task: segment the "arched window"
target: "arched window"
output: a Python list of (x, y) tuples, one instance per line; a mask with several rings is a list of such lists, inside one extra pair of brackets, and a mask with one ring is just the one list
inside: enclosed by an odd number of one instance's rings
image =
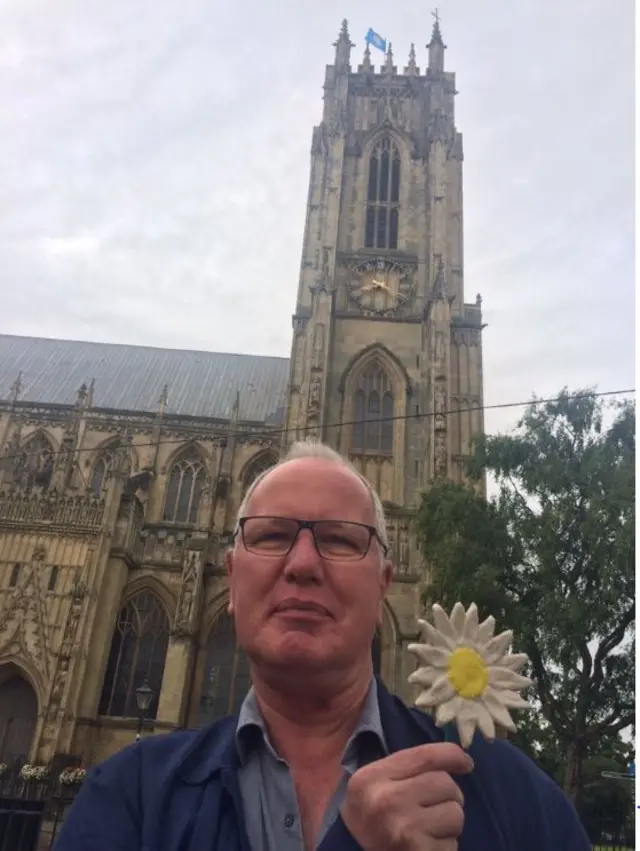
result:
[(24, 445), (18, 465), (20, 482), (27, 488), (39, 487), (45, 490), (49, 487), (53, 471), (54, 461), (54, 450), (52, 444), (44, 434), (38, 433), (29, 439)]
[(254, 457), (245, 469), (242, 482), (242, 493), (244, 495), (253, 482), (263, 473), (275, 465), (278, 462), (276, 456), (268, 452), (266, 453), (261, 453)]
[(151, 718), (156, 717), (165, 664), (169, 633), (169, 620), (164, 607), (156, 595), (147, 589), (136, 594), (121, 610), (118, 616), (113, 636), (99, 707), (99, 714), (120, 717), (136, 717), (138, 713), (135, 691), (146, 679), (153, 693), (153, 698), (146, 717)]
[(195, 449), (190, 449), (179, 458), (173, 465), (170, 472), (163, 519), (170, 522), (197, 523), (206, 477), (205, 469), (200, 456)]
[(96, 496), (101, 496), (103, 490), (106, 485), (106, 481), (112, 465), (117, 448), (117, 445), (112, 445), (102, 451), (94, 467), (90, 487), (92, 493)]
[(35, 692), (29, 683), (21, 675), (14, 675), (9, 677), (0, 684), (0, 762), (11, 763), (15, 761), (28, 759), (37, 722), (38, 707)]
[(362, 453), (391, 454), (393, 450), (394, 402), (391, 383), (386, 373), (375, 360), (365, 368), (361, 376), (354, 395), (354, 421), (352, 435), (352, 451)]
[(197, 726), (204, 726), (228, 714), (237, 713), (250, 687), (250, 672), (248, 659), (244, 652), (237, 644), (234, 624), (232, 616), (225, 612), (217, 618), (210, 633), (206, 647), (202, 690), (198, 707)]
[(369, 159), (369, 175), (365, 223), (365, 248), (397, 249), (398, 243), (400, 164), (400, 153), (393, 141), (389, 138), (382, 138), (375, 146)]

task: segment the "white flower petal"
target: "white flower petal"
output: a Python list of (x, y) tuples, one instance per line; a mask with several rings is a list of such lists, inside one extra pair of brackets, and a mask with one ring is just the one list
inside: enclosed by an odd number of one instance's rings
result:
[(494, 719), (501, 727), (511, 732), (516, 732), (515, 725), (508, 711), (499, 701), (495, 693), (488, 689), (485, 693), (482, 698), (483, 703)]
[(424, 698), (428, 705), (434, 706), (446, 702), (455, 696), (455, 692), (446, 674), (441, 674), (425, 695)]
[(506, 654), (513, 639), (513, 631), (507, 630), (490, 640), (485, 646), (482, 654), (485, 661), (488, 665), (496, 663)]
[(456, 637), (448, 616), (443, 608), (438, 604), (434, 604), (432, 608), (435, 626), (440, 632), (455, 641)]
[(496, 622), (494, 616), (490, 616), (478, 626), (478, 642), (484, 644), (488, 642), (493, 637)]
[(502, 705), (508, 708), (521, 709), (530, 708), (529, 702), (514, 691), (495, 689), (491, 688), (491, 692)]
[(459, 640), (462, 636), (466, 617), (466, 613), (463, 604), (458, 601), (453, 608), (450, 617), (450, 621), (456, 640)]
[(495, 724), (491, 715), (487, 709), (481, 701), (476, 701), (476, 715), (478, 728), (482, 734), (487, 740), (492, 741), (495, 739), (496, 733)]
[(437, 726), (442, 727), (454, 720), (460, 711), (463, 703), (463, 699), (457, 696), (442, 704), (437, 708), (435, 722)]
[(461, 745), (465, 750), (469, 748), (472, 742), (477, 724), (475, 712), (473, 706), (465, 702), (462, 707), (456, 719), (456, 723)]
[(440, 647), (436, 647), (424, 644), (409, 644), (407, 648), (409, 651), (415, 654), (428, 665), (441, 669), (445, 669), (447, 667), (450, 655), (450, 652)]
[(425, 624), (424, 633), (426, 643), (433, 646), (440, 647), (446, 650), (450, 653), (456, 648), (455, 640), (443, 633), (427, 622), (420, 622)]
[(420, 628), (421, 632), (421, 637), (426, 640), (426, 629), (428, 622), (422, 619), (418, 619), (417, 622)]
[(500, 661), (500, 666), (508, 668), (518, 673), (520, 670), (529, 660), (528, 655), (521, 653), (520, 654), (516, 654), (504, 656)]
[(478, 638), (478, 610), (476, 604), (472, 603), (466, 613), (462, 636), (462, 637), (465, 642), (471, 642), (475, 645)]
[(416, 684), (427, 688), (431, 686), (435, 680), (440, 674), (438, 670), (432, 667), (421, 667), (417, 669), (409, 676), (408, 681), (411, 684)]
[(414, 705), (419, 708), (427, 709), (431, 708), (433, 704), (428, 700), (428, 692), (423, 690), (418, 696), (414, 702)]
[(489, 670), (489, 685), (497, 689), (516, 691), (530, 687), (532, 683), (530, 679), (516, 673), (508, 668), (497, 666), (492, 666)]

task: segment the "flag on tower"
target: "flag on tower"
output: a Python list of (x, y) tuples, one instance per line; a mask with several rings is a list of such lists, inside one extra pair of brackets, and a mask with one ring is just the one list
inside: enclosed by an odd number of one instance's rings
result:
[(367, 33), (365, 37), (365, 42), (370, 45), (384, 52), (386, 51), (386, 40), (381, 36), (375, 32), (370, 28)]

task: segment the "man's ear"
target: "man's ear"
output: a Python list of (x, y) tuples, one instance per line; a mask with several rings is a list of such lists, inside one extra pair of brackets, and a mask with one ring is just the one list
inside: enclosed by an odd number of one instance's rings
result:
[(226, 570), (227, 570), (229, 585), (229, 600), (227, 610), (229, 614), (234, 615), (234, 596), (235, 598), (234, 589), (233, 572), (234, 566), (233, 551), (232, 547), (225, 552), (224, 558)]
[(384, 614), (384, 602), (389, 588), (393, 580), (394, 572), (394, 566), (392, 562), (386, 559), (380, 576), (381, 588), (381, 596), (377, 620), (377, 626), (381, 628), (383, 626)]

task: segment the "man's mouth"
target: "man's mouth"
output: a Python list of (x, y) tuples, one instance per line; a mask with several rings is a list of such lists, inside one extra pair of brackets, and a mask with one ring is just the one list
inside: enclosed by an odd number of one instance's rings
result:
[(287, 599), (278, 604), (273, 611), (279, 613), (287, 612), (292, 614), (299, 613), (313, 613), (325, 617), (332, 617), (328, 609), (320, 604), (313, 601), (308, 601), (296, 599)]

